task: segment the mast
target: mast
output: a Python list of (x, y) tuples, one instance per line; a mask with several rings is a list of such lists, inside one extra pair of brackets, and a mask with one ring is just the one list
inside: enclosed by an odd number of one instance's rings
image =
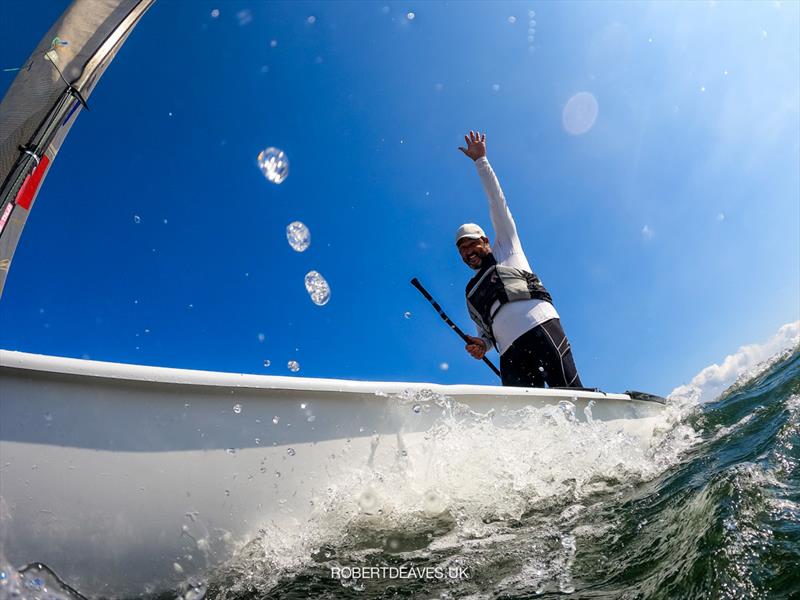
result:
[(42, 183), (66, 136), (81, 110), (88, 107), (87, 100), (101, 76), (142, 16), (155, 0), (75, 0), (46, 34), (19, 72), (0, 105), (0, 296), (3, 290), (13, 256), (23, 229)]

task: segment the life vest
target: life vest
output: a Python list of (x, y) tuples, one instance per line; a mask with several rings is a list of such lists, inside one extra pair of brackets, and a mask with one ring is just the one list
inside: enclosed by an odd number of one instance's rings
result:
[[(498, 265), (494, 256), (490, 254), (484, 257), (482, 267), (478, 272), (468, 283), (465, 290), (468, 309), (471, 317), (482, 329), (493, 337), (491, 325), (495, 315), (505, 303), (522, 300), (536, 299), (552, 302), (552, 298), (535, 273), (530, 272), (508, 266)], [(493, 312), (492, 308), (496, 302), (501, 303)]]

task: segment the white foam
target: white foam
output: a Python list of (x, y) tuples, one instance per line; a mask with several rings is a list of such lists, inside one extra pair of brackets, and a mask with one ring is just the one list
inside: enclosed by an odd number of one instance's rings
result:
[(315, 512), (307, 523), (299, 523), (291, 536), (269, 524), (234, 562), (233, 572), (248, 572), (247, 584), (266, 592), (284, 575), (312, 564), (312, 557), (329, 549), (330, 559), (352, 566), (365, 553), (410, 551), (390, 543), (399, 535), (412, 546), (411, 551), (456, 556), (479, 568), (480, 550), (472, 546), (503, 544), (502, 535), (509, 535), (507, 524), (524, 518), (531, 511), (557, 509), (556, 516), (542, 534), (542, 554), (533, 556), (504, 584), (516, 588), (572, 590), (570, 568), (580, 536), (570, 531), (577, 516), (585, 509), (582, 500), (593, 494), (651, 479), (673, 464), (698, 438), (690, 427), (665, 421), (652, 438), (633, 437), (600, 420), (578, 421), (572, 402), (538, 408), (529, 407), (502, 415), (503, 428), (495, 424), (493, 414), (479, 414), (452, 400), (425, 390), (395, 398), (402, 405), (422, 403), (443, 414), (422, 438), (389, 440), (374, 439), (373, 455), (392, 443), (393, 460), (359, 460), (354, 455), (346, 458), (352, 466), (314, 502)]
[(676, 387), (669, 395), (669, 399), (675, 401), (688, 400), (694, 403), (711, 401), (717, 398), (740, 378), (748, 380), (758, 375), (789, 351), (800, 344), (800, 321), (784, 324), (770, 339), (763, 343), (742, 346), (736, 353), (729, 355), (719, 364), (713, 364), (703, 369), (687, 384)]

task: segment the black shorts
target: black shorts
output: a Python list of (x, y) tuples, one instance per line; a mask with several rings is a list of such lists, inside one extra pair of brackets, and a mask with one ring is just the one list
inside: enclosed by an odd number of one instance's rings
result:
[(556, 318), (547, 321), (535, 327), (516, 339), (513, 343), (500, 357), (500, 367), (503, 386), (528, 387), (544, 387), (546, 382), (549, 387), (583, 387), (573, 359), (570, 344), (560, 324), (560, 320)]

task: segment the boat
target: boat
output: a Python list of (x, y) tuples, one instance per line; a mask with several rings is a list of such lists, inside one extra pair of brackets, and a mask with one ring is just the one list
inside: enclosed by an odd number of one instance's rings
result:
[(53, 569), (70, 586), (89, 596), (121, 597), (168, 590), (227, 562), (268, 522), (290, 532), (312, 516), (315, 502), (352, 467), (381, 471), (403, 456), (410, 460), (424, 460), (426, 434), (444, 418), (458, 413), (492, 419), (495, 426), (512, 427), (515, 410), (548, 407), (564, 409), (576, 422), (599, 421), (630, 436), (648, 439), (664, 413), (663, 399), (639, 393), (617, 394), (571, 389), (540, 389), (397, 382), (372, 382), (212, 372), (123, 364), (4, 351), (0, 351), (0, 532), (5, 560), (17, 567), (36, 560)]
[[(432, 430), (450, 419), (490, 419), (495, 426), (512, 428), (519, 410), (549, 410), (580, 423), (600, 422), (627, 435), (648, 439), (663, 413), (663, 399), (635, 392), (616, 394), (580, 389), (533, 389), (395, 382), (370, 382), (209, 372), (83, 360), (0, 350), (0, 564), (31, 572), (53, 569), (71, 588), (91, 597), (128, 597), (174, 590), (228, 562), (268, 523), (289, 532), (311, 518), (320, 497), (353, 468), (380, 472), (401, 460), (424, 461)], [(88, 102), (97, 81), (154, 0), (75, 0), (40, 42), (0, 104), (0, 294), (18, 242), (43, 180), (71, 127)], [(359, 506), (368, 513), (381, 503), (373, 499)], [(424, 481), (408, 481), (408, 486), (424, 486)]]

